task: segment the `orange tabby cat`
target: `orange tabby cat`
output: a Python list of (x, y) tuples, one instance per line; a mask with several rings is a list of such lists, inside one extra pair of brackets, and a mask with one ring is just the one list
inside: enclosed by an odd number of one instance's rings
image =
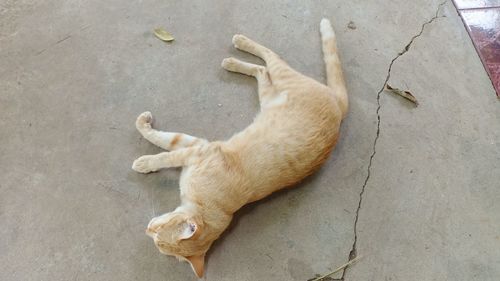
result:
[(338, 139), (340, 124), (348, 109), (348, 98), (336, 46), (336, 38), (328, 19), (322, 19), (320, 26), (324, 58), (326, 65), (328, 87), (293, 70), (277, 54), (242, 35), (235, 35), (232, 40), (235, 47), (259, 57), (265, 61), (266, 67), (248, 63), (232, 58), (224, 59), (221, 66), (227, 70), (252, 76), (257, 79), (261, 111), (249, 127), (225, 141), (209, 141), (184, 134), (158, 131), (151, 127), (152, 117), (150, 112), (143, 113), (137, 118), (136, 127), (145, 138), (154, 144), (169, 151), (155, 155), (143, 156), (134, 161), (132, 169), (141, 173), (147, 173), (170, 167), (183, 167), (180, 182), (181, 205), (172, 212), (153, 218), (145, 232), (152, 237), (160, 252), (189, 262), (197, 276), (202, 277), (204, 270), (204, 257), (211, 245), (229, 225), (234, 213), (244, 205), (263, 198), (276, 191), (296, 183), (312, 173), (326, 160)]

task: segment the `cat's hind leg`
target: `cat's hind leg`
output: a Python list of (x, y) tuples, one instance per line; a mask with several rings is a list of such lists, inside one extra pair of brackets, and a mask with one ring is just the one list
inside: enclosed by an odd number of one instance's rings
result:
[(240, 73), (250, 76), (256, 77), (258, 80), (257, 76), (260, 76), (261, 72), (265, 72), (265, 67), (260, 65), (245, 62), (231, 57), (232, 58), (227, 58), (223, 60), (221, 66), (228, 71)]
[(273, 85), (276, 91), (282, 92), (288, 90), (291, 82), (297, 81), (298, 78), (303, 76), (294, 70), (283, 60), (275, 53), (271, 50), (250, 39), (245, 36), (237, 34), (233, 36), (232, 40), (235, 47), (240, 50), (248, 52), (257, 56), (264, 60), (266, 64), (266, 69), (268, 74), (273, 81)]
[(236, 72), (255, 77), (257, 79), (258, 85), (259, 98), (261, 107), (264, 107), (267, 102), (273, 97), (274, 90), (269, 74), (264, 66), (249, 63), (233, 58), (225, 58), (222, 63), (222, 67), (227, 70), (232, 72)]
[(152, 143), (159, 147), (169, 151), (189, 147), (196, 146), (208, 143), (207, 140), (180, 133), (159, 131), (152, 128), (152, 122), (153, 118), (150, 112), (144, 112), (137, 117), (136, 122), (136, 127), (143, 137)]
[(235, 34), (232, 39), (233, 45), (238, 49), (252, 54), (263, 59), (267, 64), (270, 59), (279, 58), (279, 56), (271, 50), (259, 44), (245, 36), (240, 34)]

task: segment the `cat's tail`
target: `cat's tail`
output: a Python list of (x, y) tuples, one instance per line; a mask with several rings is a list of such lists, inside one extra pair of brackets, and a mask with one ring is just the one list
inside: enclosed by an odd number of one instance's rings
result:
[(334, 94), (337, 98), (343, 117), (346, 116), (348, 108), (348, 98), (339, 56), (336, 43), (336, 37), (329, 19), (323, 18), (320, 23), (320, 29), (322, 42), (322, 46), (325, 64), (326, 64), (327, 84), (329, 87), (333, 89)]

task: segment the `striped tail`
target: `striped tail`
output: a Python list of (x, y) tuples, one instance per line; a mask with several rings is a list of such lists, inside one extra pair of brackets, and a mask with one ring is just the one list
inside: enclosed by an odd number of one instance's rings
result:
[(348, 98), (340, 60), (337, 49), (336, 41), (336, 37), (329, 20), (325, 18), (323, 18), (320, 23), (320, 28), (322, 43), (322, 47), (324, 56), (324, 60), (326, 65), (327, 83), (328, 86), (333, 89), (334, 94), (337, 98), (340, 108), (342, 112), (343, 118), (346, 116), (348, 108)]

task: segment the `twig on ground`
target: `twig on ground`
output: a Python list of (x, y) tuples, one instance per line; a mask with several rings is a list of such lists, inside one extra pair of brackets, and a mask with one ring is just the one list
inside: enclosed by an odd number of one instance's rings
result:
[(333, 271), (327, 274), (316, 278), (311, 280), (312, 281), (318, 281), (323, 280), (323, 279), (328, 277), (338, 272), (339, 272), (350, 265), (351, 265), (356, 262), (363, 257), (361, 256), (359, 256), (349, 261), (343, 265), (339, 267)]

